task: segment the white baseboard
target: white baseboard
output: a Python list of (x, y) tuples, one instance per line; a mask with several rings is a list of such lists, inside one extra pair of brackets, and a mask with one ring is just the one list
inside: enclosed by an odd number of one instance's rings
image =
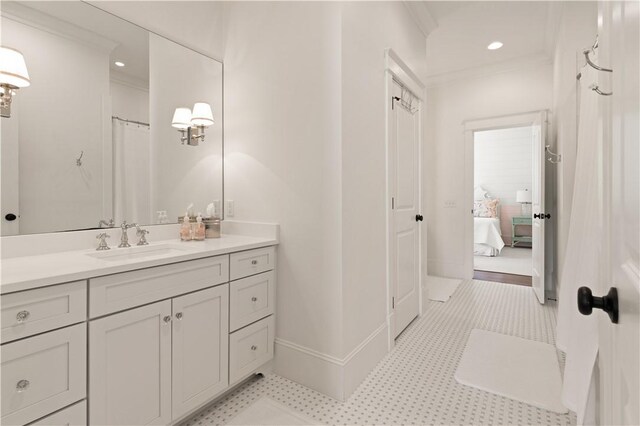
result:
[(387, 328), (386, 322), (380, 326), (344, 358), (339, 358), (319, 352), (283, 339), (276, 338), (275, 345), (275, 373), (340, 401), (345, 401), (356, 389), (382, 358), (388, 353)]

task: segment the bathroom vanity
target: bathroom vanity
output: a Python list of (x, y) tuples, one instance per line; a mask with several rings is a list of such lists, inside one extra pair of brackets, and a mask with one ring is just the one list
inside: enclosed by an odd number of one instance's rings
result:
[(84, 424), (107, 425), (171, 424), (183, 419), (239, 382), (264, 368), (272, 358), (275, 333), (275, 269), (277, 237), (271, 238), (225, 235), (220, 239), (194, 243), (163, 241), (137, 250), (115, 249), (101, 253), (94, 250), (81, 250), (3, 259), (1, 295), (1, 356), (2, 424)]

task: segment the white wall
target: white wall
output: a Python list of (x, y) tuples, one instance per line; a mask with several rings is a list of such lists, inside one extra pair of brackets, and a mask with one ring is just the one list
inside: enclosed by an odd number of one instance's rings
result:
[(110, 82), (110, 88), (112, 111), (112, 115), (125, 119), (149, 123), (149, 89), (135, 86), (125, 83), (117, 81), (112, 78)]
[[(20, 234), (95, 227), (104, 213), (103, 184), (107, 179), (103, 174), (103, 145), (105, 135), (99, 131), (108, 122), (109, 86), (109, 50), (57, 27), (58, 23), (50, 27), (40, 23), (32, 25), (2, 17), (2, 43), (20, 50), (24, 54), (32, 83), (30, 87), (19, 89), (12, 119), (12, 124), (18, 126), (19, 147), (19, 193), (20, 201), (19, 218)], [(75, 163), (83, 150), (82, 167)], [(31, 22), (26, 14), (23, 22)], [(2, 138), (9, 137), (3, 130)]]
[(420, 74), (425, 70), (426, 43), (403, 4), (398, 2), (362, 3), (236, 3), (228, 5), (225, 64), (225, 135), (226, 167), (225, 198), (235, 200), (236, 219), (274, 221), (281, 224), (278, 270), (278, 316), (276, 372), (340, 399), (347, 397), (386, 352), (385, 151), (384, 50), (391, 47)]
[[(552, 104), (552, 67), (550, 63), (540, 63), (511, 71), (474, 78), (455, 81), (427, 89), (427, 124), (425, 129), (427, 136), (425, 155), (425, 172), (423, 178), (426, 183), (422, 199), (426, 201), (428, 237), (428, 270), (430, 275), (464, 278), (464, 260), (465, 250), (471, 249), (464, 246), (464, 220), (470, 212), (466, 209), (464, 186), (464, 140), (462, 123), (466, 120), (495, 117), (504, 115), (550, 109)], [(445, 207), (445, 202), (452, 202), (455, 207)]]
[(492, 197), (500, 199), (501, 206), (516, 204), (516, 191), (526, 189), (531, 191), (532, 185), (532, 127), (515, 128), (501, 129), (478, 132), (474, 133), (474, 186), (480, 186), (489, 192)]
[(562, 155), (562, 162), (556, 166), (557, 180), (557, 198), (558, 208), (556, 240), (557, 244), (558, 286), (562, 285), (561, 281), (562, 271), (568, 235), (570, 218), (576, 155), (577, 119), (576, 75), (584, 61), (581, 51), (593, 45), (597, 31), (597, 2), (563, 2), (559, 29), (554, 59), (554, 70), (553, 107), (556, 132), (554, 136), (555, 142), (555, 150)]

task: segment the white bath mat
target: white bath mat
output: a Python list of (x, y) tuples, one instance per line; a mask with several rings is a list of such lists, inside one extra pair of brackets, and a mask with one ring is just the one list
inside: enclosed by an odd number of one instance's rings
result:
[(461, 279), (455, 279), (432, 276), (428, 276), (426, 282), (426, 291), (428, 299), (435, 301), (446, 302), (456, 290), (462, 281)]
[(286, 406), (271, 399), (266, 397), (262, 397), (238, 414), (227, 423), (229, 425), (305, 425), (318, 425), (319, 423), (303, 415), (292, 410)]
[(569, 411), (561, 404), (561, 376), (555, 347), (548, 344), (483, 330), (472, 330), (454, 377), (460, 383), (522, 402), (536, 407), (563, 414)]

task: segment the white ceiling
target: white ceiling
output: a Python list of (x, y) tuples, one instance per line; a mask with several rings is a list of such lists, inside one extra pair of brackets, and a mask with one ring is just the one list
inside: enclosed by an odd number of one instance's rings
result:
[[(534, 58), (551, 57), (550, 47), (555, 9), (546, 1), (425, 1), (424, 4), (438, 26), (427, 36), (427, 73), (429, 78), (472, 70), (499, 66), (516, 61), (524, 61)], [(491, 51), (486, 48), (492, 41), (501, 41), (505, 45), (500, 49)]]

